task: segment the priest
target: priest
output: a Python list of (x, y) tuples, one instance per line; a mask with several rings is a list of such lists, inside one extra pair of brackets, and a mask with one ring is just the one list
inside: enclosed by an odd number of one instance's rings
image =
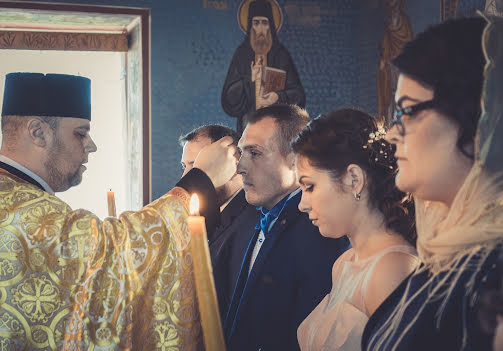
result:
[(97, 148), (89, 134), (91, 117), (90, 80), (84, 77), (58, 74), (11, 73), (6, 76), (2, 114), (2, 142), (0, 154), (0, 345), (6, 349), (54, 350), (59, 349), (86, 350), (165, 350), (193, 350), (200, 346), (202, 338), (193, 279), (191, 254), (188, 250), (189, 237), (185, 221), (190, 193), (197, 192), (203, 203), (202, 213), (211, 227), (217, 224), (219, 213), (214, 189), (227, 182), (236, 171), (236, 150), (230, 137), (224, 138), (201, 151), (203, 157), (196, 159), (193, 170), (187, 173), (173, 189), (157, 200), (136, 212), (125, 212), (118, 217), (101, 220), (88, 211), (72, 209), (54, 194), (79, 184), (85, 171), (89, 153), (95, 152)]

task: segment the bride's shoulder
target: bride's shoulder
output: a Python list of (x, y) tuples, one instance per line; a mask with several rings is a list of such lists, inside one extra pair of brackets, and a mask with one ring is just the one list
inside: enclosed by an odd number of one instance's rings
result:
[(342, 267), (344, 263), (350, 261), (354, 260), (355, 254), (354, 248), (351, 247), (338, 257), (334, 263), (332, 269), (332, 275), (336, 274), (338, 270)]

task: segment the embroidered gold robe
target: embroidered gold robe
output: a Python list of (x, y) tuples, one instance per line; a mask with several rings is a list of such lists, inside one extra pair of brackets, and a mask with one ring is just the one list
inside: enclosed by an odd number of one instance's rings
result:
[(125, 212), (117, 219), (108, 218), (102, 221), (86, 210), (73, 210), (60, 199), (9, 173), (0, 169), (0, 350), (197, 350), (203, 344), (192, 274), (192, 260), (188, 247), (189, 239), (185, 221), (187, 216), (188, 194), (183, 188), (177, 188), (137, 212)]

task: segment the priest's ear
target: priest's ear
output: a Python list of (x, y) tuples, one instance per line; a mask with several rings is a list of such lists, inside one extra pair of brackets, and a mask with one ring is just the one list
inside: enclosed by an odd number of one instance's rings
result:
[(33, 144), (39, 147), (45, 147), (48, 143), (51, 138), (52, 138), (54, 131), (48, 123), (37, 117), (30, 118), (26, 123), (29, 137)]

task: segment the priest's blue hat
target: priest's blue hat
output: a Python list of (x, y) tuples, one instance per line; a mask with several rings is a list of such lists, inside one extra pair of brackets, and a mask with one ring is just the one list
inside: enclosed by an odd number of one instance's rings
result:
[(2, 111), (2, 116), (34, 116), (67, 117), (80, 118), (91, 120), (91, 82), (88, 78), (79, 76), (62, 74), (53, 74), (31, 73), (18, 72), (6, 74)]

